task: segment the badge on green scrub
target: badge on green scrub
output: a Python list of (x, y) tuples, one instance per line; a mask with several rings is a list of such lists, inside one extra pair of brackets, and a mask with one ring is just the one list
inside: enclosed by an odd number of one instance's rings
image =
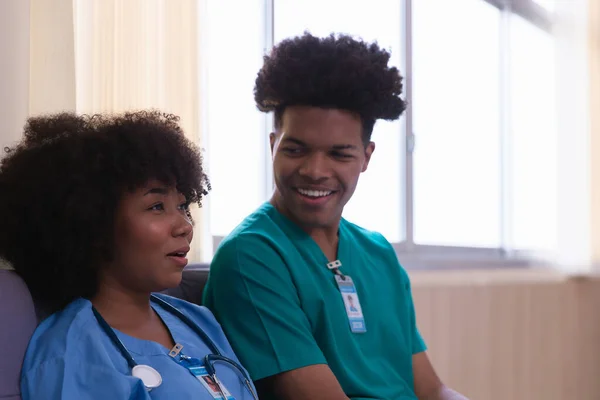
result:
[(366, 326), (362, 310), (356, 289), (356, 288), (350, 276), (336, 274), (335, 276), (336, 282), (340, 291), (345, 307), (351, 331), (354, 333), (366, 333)]

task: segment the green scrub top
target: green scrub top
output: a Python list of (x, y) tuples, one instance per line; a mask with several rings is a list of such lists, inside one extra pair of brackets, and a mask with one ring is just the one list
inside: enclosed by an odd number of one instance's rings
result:
[(416, 399), (413, 382), (412, 355), (426, 350), (426, 346), (417, 329), (408, 275), (400, 265), (391, 244), (380, 234), (363, 229), (342, 219), (339, 228), (338, 259), (342, 262), (341, 272), (351, 277), (356, 287), (366, 326), (366, 333), (352, 333), (344, 303), (332, 271), (327, 268), (328, 260), (315, 241), (290, 220), (283, 216), (270, 203), (265, 203), (238, 226), (221, 244), (214, 257), (204, 295), (204, 303), (216, 316), (239, 358), (254, 380), (315, 364), (328, 364), (347, 396), (353, 399)]

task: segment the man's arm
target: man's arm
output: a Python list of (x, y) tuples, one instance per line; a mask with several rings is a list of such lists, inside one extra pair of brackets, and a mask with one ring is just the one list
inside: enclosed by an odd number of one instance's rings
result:
[(348, 400), (339, 383), (334, 375), (328, 366), (324, 364), (318, 364), (292, 370), (266, 378), (260, 380), (255, 383), (260, 399), (303, 400), (307, 399), (316, 400)]
[(437, 375), (425, 351), (413, 354), (413, 368), (415, 392), (419, 400), (468, 400), (467, 398), (445, 386)]

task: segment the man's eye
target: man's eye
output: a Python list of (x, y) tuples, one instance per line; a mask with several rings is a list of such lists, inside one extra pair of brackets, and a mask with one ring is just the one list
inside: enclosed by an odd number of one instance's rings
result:
[(331, 155), (337, 158), (341, 158), (345, 159), (352, 158), (352, 155), (346, 153), (338, 152), (332, 152)]
[(288, 154), (299, 154), (301, 153), (301, 149), (297, 148), (291, 148), (287, 147), (289, 148), (283, 148), (282, 151)]

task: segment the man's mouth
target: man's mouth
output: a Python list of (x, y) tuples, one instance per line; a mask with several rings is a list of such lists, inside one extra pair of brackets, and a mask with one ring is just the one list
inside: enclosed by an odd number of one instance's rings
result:
[(334, 191), (328, 190), (316, 190), (297, 188), (296, 190), (302, 195), (307, 197), (314, 198), (320, 198), (328, 196), (334, 193)]

